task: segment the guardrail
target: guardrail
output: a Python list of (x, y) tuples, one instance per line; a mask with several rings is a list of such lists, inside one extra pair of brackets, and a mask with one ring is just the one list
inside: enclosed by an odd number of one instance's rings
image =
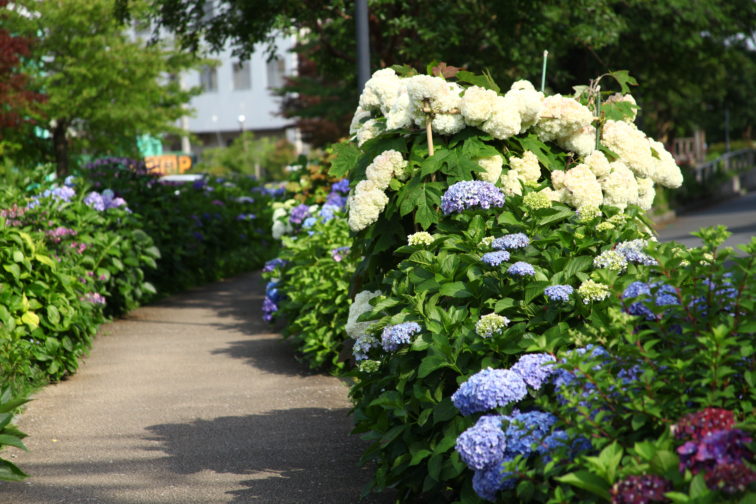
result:
[(720, 170), (733, 173), (737, 175), (744, 173), (752, 168), (756, 167), (756, 149), (746, 148), (724, 154), (718, 158), (712, 161), (698, 165), (694, 168), (696, 181), (703, 183), (714, 175)]

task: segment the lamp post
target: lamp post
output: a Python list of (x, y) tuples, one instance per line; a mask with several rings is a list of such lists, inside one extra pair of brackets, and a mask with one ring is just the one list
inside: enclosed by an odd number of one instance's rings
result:
[(244, 114), (240, 114), (238, 117), (238, 121), (240, 126), (240, 134), (242, 138), (243, 146), (243, 150), (246, 154), (247, 148), (246, 139), (244, 133), (245, 133), (244, 128), (244, 123), (246, 118)]
[(365, 84), (370, 77), (369, 31), (368, 20), (368, 9), (367, 0), (357, 0), (355, 10), (357, 53), (358, 92), (361, 94)]
[(218, 146), (218, 147), (222, 147), (222, 142), (219, 128), (218, 124), (219, 118), (217, 115), (213, 114), (211, 118), (212, 122), (213, 122), (215, 127), (216, 139)]

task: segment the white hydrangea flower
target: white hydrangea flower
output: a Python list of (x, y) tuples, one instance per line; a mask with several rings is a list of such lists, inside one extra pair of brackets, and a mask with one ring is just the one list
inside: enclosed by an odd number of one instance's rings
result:
[(350, 125), (350, 135), (355, 135), (359, 130), (362, 126), (363, 122), (371, 117), (370, 111), (364, 109), (359, 105), (355, 111), (355, 112)]
[(503, 175), (502, 175), (501, 179), (502, 189), (506, 196), (522, 195), (522, 185), (520, 179), (516, 170), (511, 169)]
[(361, 128), (357, 131), (356, 135), (358, 146), (362, 146), (364, 143), (380, 134), (383, 130), (383, 125), (374, 119), (369, 119), (363, 123)]
[(353, 231), (359, 231), (367, 227), (377, 221), (380, 214), (387, 205), (389, 200), (385, 193), (373, 182), (368, 180), (363, 180), (357, 184), (353, 193), (349, 198), (348, 204), (349, 208), (348, 223), (350, 227)]
[(568, 151), (576, 153), (578, 156), (583, 157), (587, 156), (596, 150), (596, 128), (591, 125), (586, 126), (578, 132), (570, 136), (559, 138), (557, 142), (559, 146)]
[(593, 261), (593, 266), (596, 268), (605, 268), (612, 271), (623, 272), (627, 266), (627, 260), (625, 256), (614, 250), (607, 250), (595, 257)]
[(607, 177), (600, 179), (600, 183), (604, 194), (604, 204), (614, 206), (620, 209), (625, 209), (628, 204), (635, 203), (638, 199), (638, 189), (636, 179), (632, 171), (622, 162), (617, 161), (610, 164), (611, 172)]
[(556, 94), (545, 98), (543, 102), (543, 107), (539, 114), (536, 130), (542, 141), (551, 141), (566, 137), (572, 136), (591, 124), (594, 118), (590, 109), (573, 99)]
[(598, 179), (606, 176), (611, 172), (610, 164), (604, 153), (598, 150), (594, 150), (592, 153), (585, 157), (584, 162)]
[(477, 86), (470, 86), (465, 92), (460, 105), (460, 111), (468, 125), (478, 125), (490, 119), (493, 111), (493, 104), (498, 96), (495, 91)]
[(431, 245), (434, 240), (433, 236), (429, 232), (422, 231), (407, 236), (408, 245), (412, 246), (425, 245), (423, 246)]
[[(416, 75), (406, 79), (406, 88), (414, 107), (421, 111), (423, 110), (423, 102), (427, 101), (430, 107), (431, 113), (449, 113), (460, 106), (461, 100), (459, 94), (461, 87), (457, 85), (453, 86), (442, 78), (425, 75)], [(417, 126), (425, 126), (422, 123)]]
[(413, 109), (409, 95), (407, 91), (406, 86), (402, 86), (399, 94), (394, 101), (392, 107), (384, 114), (386, 118), (386, 127), (390, 130), (410, 127), (413, 122)]
[(447, 136), (455, 134), (465, 128), (465, 122), (461, 114), (441, 113), (435, 115), (432, 120), (432, 130), (438, 134)]
[(495, 335), (501, 334), (504, 328), (507, 327), (510, 322), (508, 318), (495, 313), (491, 313), (480, 317), (480, 318), (476, 323), (475, 328), (476, 334), (483, 338), (489, 338)]
[(540, 192), (544, 194), (553, 202), (560, 202), (564, 203), (568, 200), (569, 196), (565, 189), (556, 190), (547, 187), (540, 191)]
[(652, 208), (655, 195), (654, 182), (648, 178), (638, 178), (636, 179), (638, 190), (638, 199), (636, 203), (642, 210), (648, 210)]
[(289, 234), (293, 231), (293, 227), (289, 223), (279, 220), (273, 222), (271, 233), (274, 239), (278, 240), (282, 238), (285, 234)]
[(631, 122), (608, 120), (603, 127), (602, 136), (602, 143), (619, 156), (620, 160), (638, 176), (652, 178), (656, 167), (648, 138)]
[(511, 98), (497, 96), (492, 105), (492, 110), (491, 117), (480, 126), (481, 130), (497, 139), (507, 139), (519, 133), (521, 128), (521, 120), (517, 103)]
[(518, 113), (520, 114), (521, 126), (520, 133), (523, 133), (537, 122), (540, 113), (543, 108), (543, 104), (544, 96), (542, 92), (536, 91), (532, 83), (526, 80), (520, 80), (513, 83), (509, 91), (505, 94), (505, 98), (509, 98), (517, 105)]
[(489, 156), (491, 157), (479, 158), (477, 161), (478, 165), (486, 171), (477, 174), (479, 179), (487, 182), (496, 183), (501, 176), (503, 164), (503, 158), (499, 155)]
[(564, 190), (565, 188), (565, 171), (561, 170), (556, 170), (551, 173), (551, 183), (553, 188), (557, 191)]
[(599, 302), (609, 297), (610, 293), (609, 287), (607, 285), (588, 279), (581, 284), (577, 291), (584, 304), (588, 304), (592, 302)]
[(371, 310), (370, 300), (382, 294), (381, 291), (369, 291), (365, 290), (360, 292), (356, 295), (349, 308), (348, 320), (345, 327), (345, 331), (349, 337), (356, 340), (361, 336), (365, 335), (369, 327), (375, 323), (374, 321), (360, 322), (357, 321), (361, 315)]
[(535, 153), (525, 150), (521, 158), (515, 157), (511, 157), (509, 160), (509, 165), (517, 174), (521, 181), (526, 183), (533, 182), (538, 182), (541, 176), (541, 170), (539, 161)]
[(523, 205), (531, 210), (535, 210), (549, 208), (551, 207), (552, 200), (550, 194), (543, 191), (537, 192), (531, 192), (525, 195), (523, 199)]
[(592, 171), (584, 164), (580, 164), (565, 172), (564, 179), (564, 186), (569, 191), (570, 195), (569, 201), (573, 206), (578, 208), (585, 205), (594, 206), (599, 206), (603, 201), (603, 195), (601, 186)]
[(677, 188), (681, 186), (683, 181), (682, 173), (679, 167), (676, 163), (672, 155), (667, 151), (662, 143), (649, 138), (650, 147), (658, 154), (659, 159), (653, 158), (654, 168), (650, 178), (655, 182), (670, 188)]
[(360, 97), (359, 104), (364, 110), (382, 110), (384, 113), (391, 109), (394, 101), (398, 95), (402, 85), (401, 80), (393, 69), (387, 68), (376, 71), (366, 83), (363, 91)]
[[(620, 93), (615, 93), (606, 99), (604, 103), (627, 102), (637, 107), (637, 102), (631, 94), (623, 95)], [(632, 116), (625, 118), (625, 122), (634, 122), (637, 116), (638, 109), (634, 106)]]
[(397, 150), (387, 150), (376, 156), (366, 169), (366, 176), (367, 180), (373, 182), (378, 189), (383, 190), (387, 189), (392, 178), (398, 174), (404, 175), (404, 169), (408, 163)]

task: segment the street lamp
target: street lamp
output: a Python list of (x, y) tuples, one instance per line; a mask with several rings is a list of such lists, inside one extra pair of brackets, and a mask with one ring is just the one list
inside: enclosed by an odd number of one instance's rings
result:
[(219, 119), (219, 117), (215, 114), (213, 114), (211, 118), (212, 122), (213, 122), (215, 127), (216, 139), (218, 146), (218, 147), (222, 147), (222, 142), (218, 123)]

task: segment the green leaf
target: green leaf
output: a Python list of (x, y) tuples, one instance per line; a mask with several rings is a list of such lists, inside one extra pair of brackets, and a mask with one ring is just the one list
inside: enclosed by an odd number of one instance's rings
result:
[(432, 354), (425, 357), (422, 361), (419, 367), (418, 374), (418, 378), (424, 378), (434, 371), (441, 368), (449, 365), (444, 357), (436, 354)]
[(16, 262), (23, 262), (25, 257), (23, 253), (19, 250), (14, 250), (12, 254), (13, 260)]
[(674, 452), (663, 450), (658, 450), (653, 456), (650, 461), (651, 468), (658, 474), (663, 474), (678, 467), (679, 463), (679, 458)]
[(16, 264), (12, 264), (8, 265), (3, 265), (3, 267), (7, 272), (12, 274), (14, 278), (18, 280), (21, 274), (20, 267)]
[(466, 287), (465, 283), (458, 281), (456, 282), (447, 283), (442, 285), (439, 291), (441, 295), (457, 298), (464, 298), (471, 297), (473, 294)]
[(609, 492), (610, 485), (605, 480), (594, 474), (585, 470), (581, 470), (558, 477), (554, 478), (560, 481), (588, 491), (598, 496), (607, 500), (611, 499)]
[(360, 150), (351, 142), (343, 142), (341, 143), (333, 144), (332, 148), (335, 156), (333, 157), (329, 170), (329, 174), (334, 177), (339, 178), (345, 177), (354, 166), (355, 166), (360, 155)]
[(626, 94), (631, 91), (629, 86), (637, 86), (638, 84), (636, 79), (629, 75), (629, 70), (619, 70), (612, 72), (606, 74), (614, 79), (615, 79), (620, 86), (622, 94)]
[(55, 267), (55, 262), (48, 256), (40, 254), (37, 254), (34, 256), (37, 261), (51, 267)]
[(447, 421), (453, 418), (458, 415), (458, 411), (452, 402), (450, 398), (447, 397), (433, 408), (433, 423), (436, 424)]
[(46, 309), (47, 315), (48, 320), (51, 324), (56, 325), (60, 322), (60, 313), (56, 306), (52, 305), (48, 305)]
[(26, 446), (23, 443), (18, 437), (10, 435), (4, 434), (0, 434), (0, 446), (13, 446), (23, 450), (27, 450)]
[(456, 75), (457, 80), (488, 89), (490, 89), (498, 93), (500, 92), (500, 88), (494, 81), (490, 74), (478, 75), (472, 72), (461, 70)]
[(34, 312), (28, 311), (23, 314), (21, 318), (22, 322), (29, 326), (30, 328), (35, 329), (39, 326), (40, 321), (38, 316)]

